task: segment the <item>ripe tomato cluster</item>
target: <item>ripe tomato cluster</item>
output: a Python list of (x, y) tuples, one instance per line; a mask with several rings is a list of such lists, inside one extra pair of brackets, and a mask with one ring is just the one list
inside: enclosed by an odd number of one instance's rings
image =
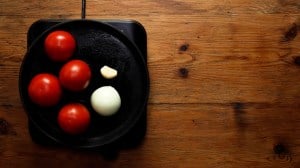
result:
[[(79, 92), (84, 90), (89, 84), (91, 76), (91, 71), (89, 65), (85, 62), (81, 60), (70, 60), (75, 51), (76, 47), (76, 42), (73, 36), (69, 32), (63, 31), (54, 31), (47, 36), (44, 42), (44, 49), (49, 59), (54, 62), (66, 62), (61, 68), (58, 77), (50, 73), (42, 73), (38, 74), (32, 78), (29, 84), (28, 89), (28, 93), (30, 98), (32, 102), (42, 107), (48, 107), (57, 105), (61, 99), (62, 95), (64, 89), (75, 92)], [(62, 107), (58, 114), (57, 121), (62, 130), (69, 134), (76, 135), (84, 132), (88, 127), (90, 123), (90, 114), (88, 110), (84, 105), (77, 103), (72, 103), (66, 105)]]

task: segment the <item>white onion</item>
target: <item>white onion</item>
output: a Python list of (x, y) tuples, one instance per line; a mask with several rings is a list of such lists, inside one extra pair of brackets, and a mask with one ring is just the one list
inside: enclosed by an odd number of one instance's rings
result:
[(92, 93), (91, 98), (91, 104), (94, 110), (99, 114), (103, 116), (110, 116), (116, 113), (119, 109), (121, 105), (121, 99), (116, 89), (111, 86), (104, 86), (97, 89)]

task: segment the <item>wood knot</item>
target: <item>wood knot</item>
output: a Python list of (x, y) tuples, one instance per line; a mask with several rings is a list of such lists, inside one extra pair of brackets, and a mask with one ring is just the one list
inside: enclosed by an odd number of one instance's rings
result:
[(5, 119), (1, 118), (0, 119), (0, 135), (5, 135), (9, 133), (9, 125), (7, 121)]
[(245, 107), (245, 105), (243, 103), (239, 102), (236, 102), (232, 103), (233, 108), (235, 112), (243, 112), (243, 111)]
[(288, 151), (286, 147), (286, 146), (281, 143), (277, 143), (279, 144), (274, 145), (273, 149), (274, 153), (279, 155), (282, 154), (288, 153)]
[(294, 59), (294, 63), (299, 66), (300, 66), (300, 56), (295, 56)]
[(244, 132), (245, 130), (248, 126), (247, 118), (245, 108), (246, 108), (244, 103), (240, 102), (233, 102), (232, 105), (233, 110), (234, 114), (234, 118), (239, 131)]
[(177, 71), (179, 72), (179, 76), (183, 78), (187, 78), (188, 76), (189, 71), (188, 70), (187, 68), (181, 68)]
[(273, 151), (276, 156), (277, 156), (276, 158), (290, 162), (292, 161), (292, 156), (291, 152), (285, 144), (281, 143), (278, 143), (273, 146)]
[(179, 47), (179, 51), (182, 51), (183, 52), (188, 50), (189, 46), (189, 44), (184, 44)]
[(297, 29), (297, 24), (294, 23), (284, 35), (283, 40), (281, 41), (285, 42), (293, 40), (297, 35), (297, 31), (298, 27)]
[(17, 135), (16, 131), (15, 131), (11, 125), (7, 122), (8, 121), (2, 118), (0, 118), (0, 136), (3, 135)]

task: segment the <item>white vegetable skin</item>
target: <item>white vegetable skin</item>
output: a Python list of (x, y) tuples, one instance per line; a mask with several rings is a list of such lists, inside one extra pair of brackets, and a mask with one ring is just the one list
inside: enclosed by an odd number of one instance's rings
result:
[(116, 89), (111, 86), (103, 86), (94, 91), (91, 96), (91, 104), (94, 110), (99, 114), (103, 116), (110, 116), (114, 114), (120, 109), (121, 105), (121, 99), (119, 94)]
[(114, 69), (110, 67), (105, 65), (106, 66), (103, 66), (100, 70), (101, 75), (105, 78), (108, 79), (112, 79), (116, 77), (118, 73), (117, 70)]

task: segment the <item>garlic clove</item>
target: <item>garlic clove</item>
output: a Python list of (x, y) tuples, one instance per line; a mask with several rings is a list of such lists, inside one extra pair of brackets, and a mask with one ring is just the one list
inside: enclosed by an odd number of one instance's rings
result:
[(101, 75), (105, 78), (108, 79), (112, 79), (116, 77), (118, 73), (117, 70), (114, 69), (110, 67), (105, 65), (106, 66), (103, 66), (100, 70)]

